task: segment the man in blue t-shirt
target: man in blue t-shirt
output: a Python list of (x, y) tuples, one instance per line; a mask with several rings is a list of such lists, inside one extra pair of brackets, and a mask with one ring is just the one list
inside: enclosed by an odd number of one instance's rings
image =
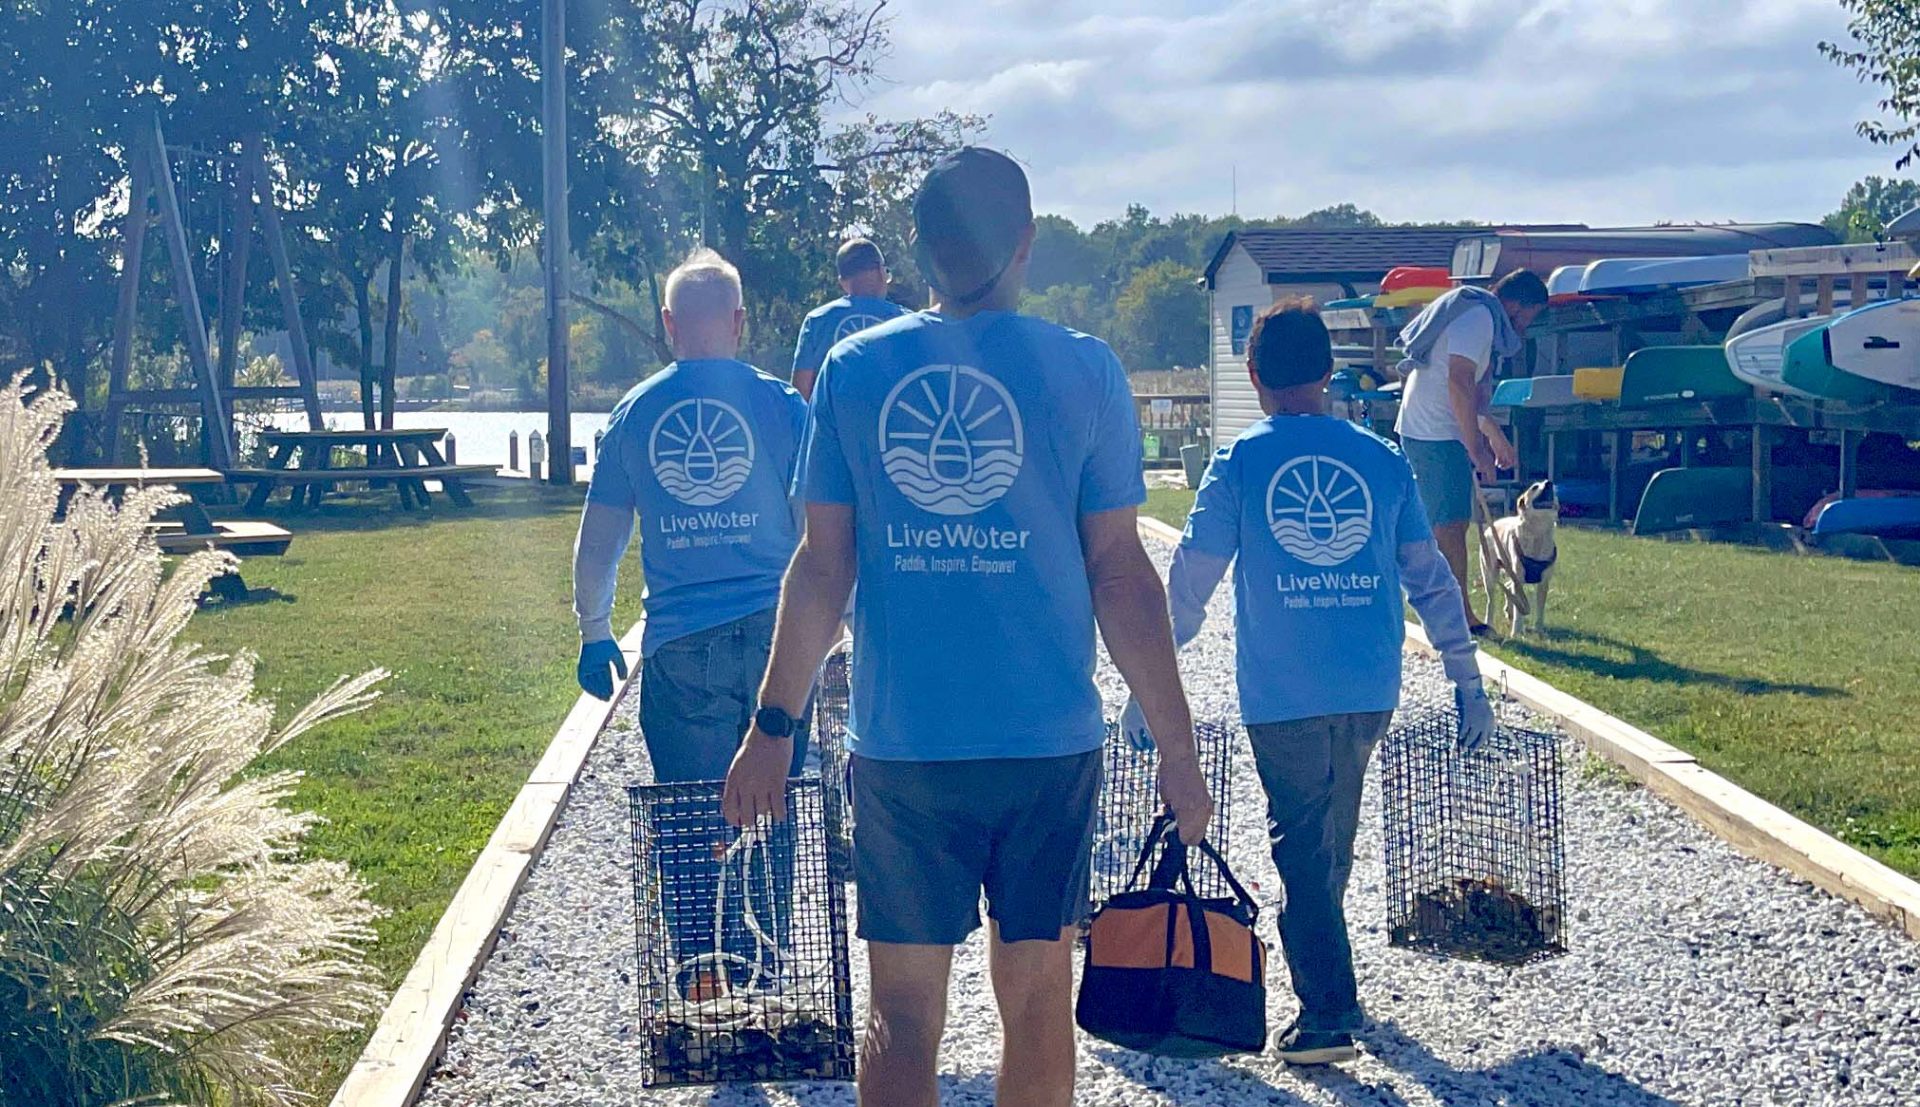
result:
[[(1199, 633), (1210, 597), (1231, 562), (1234, 566), (1236, 670), (1242, 712), (1266, 795), (1273, 857), (1286, 893), (1279, 929), (1301, 1010), (1294, 1024), (1275, 1037), (1278, 1057), (1299, 1065), (1351, 1060), (1361, 1016), (1343, 907), (1367, 763), (1399, 700), (1404, 637), (1402, 594), (1414, 606), (1460, 693), (1463, 742), (1482, 742), (1493, 725), (1455, 580), (1432, 535), (1411, 471), (1397, 448), (1364, 429), (1325, 414), (1325, 389), (1333, 368), (1330, 335), (1308, 302), (1279, 302), (1255, 321), (1247, 346), (1248, 371), (1266, 417), (1216, 454), (1202, 482), (1168, 579), (1175, 637), (1182, 646)], [(1130, 702), (1122, 726), (1136, 746), (1152, 744), (1152, 721)]]
[(1095, 673), (1095, 623), (1148, 718), (1163, 734), (1161, 791), (1189, 841), (1202, 840), (1213, 809), (1196, 757), (1159, 581), (1136, 533), (1136, 508), (1145, 498), (1133, 401), (1119, 362), (1101, 341), (1015, 313), (1035, 231), (1025, 173), (1003, 154), (971, 147), (946, 157), (930, 171), (913, 204), (920, 266), (938, 293), (937, 307), (844, 339), (830, 353), (814, 399), (805, 485), (808, 527), (789, 574), (760, 713), (728, 777), (725, 811), (738, 823), (782, 810), (783, 733), (802, 704), (857, 574), (850, 735), (859, 936), (870, 943), (871, 1015), (860, 1074), (860, 1101), (873, 1107), (932, 1107), (952, 948), (978, 927), (982, 890), (990, 908), (993, 981), (1004, 1024), (1001, 1102), (1070, 1107), (1074, 1080), (1071, 935), (1084, 906), (1104, 729)]
[(804, 397), (811, 398), (818, 373), (830, 349), (841, 340), (906, 313), (906, 308), (885, 299), (891, 278), (879, 247), (863, 237), (845, 241), (836, 254), (836, 269), (843, 296), (813, 310), (804, 318), (794, 356), (791, 381)]
[[(769, 652), (782, 575), (800, 534), (790, 494), (805, 425), (806, 403), (793, 388), (736, 359), (745, 316), (738, 271), (712, 250), (700, 250), (668, 276), (662, 318), (676, 361), (629, 392), (612, 414), (589, 488), (575, 550), (575, 605), (582, 641), (577, 677), (583, 691), (607, 699), (627, 670), (610, 623), (618, 565), (630, 541), (637, 516), (643, 528), (641, 557), (646, 585), (639, 721), (656, 782), (721, 780), (749, 724)], [(686, 891), (669, 899), (669, 924), (680, 961), (712, 953), (712, 898), (719, 868), (684, 848), (663, 859), (664, 876)], [(676, 812), (676, 835), (708, 824), (716, 838), (727, 831), (716, 807)], [(708, 998), (727, 982), (696, 977), (689, 998)], [(791, 840), (775, 842), (777, 863), (790, 871)], [(803, 727), (788, 770), (797, 774), (806, 752)]]

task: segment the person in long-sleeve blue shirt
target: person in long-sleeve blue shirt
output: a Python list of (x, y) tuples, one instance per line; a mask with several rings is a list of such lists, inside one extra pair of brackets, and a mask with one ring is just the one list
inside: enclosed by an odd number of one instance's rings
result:
[[(1241, 708), (1268, 803), (1273, 857), (1286, 893), (1280, 933), (1300, 1006), (1299, 1017), (1275, 1042), (1278, 1057), (1300, 1065), (1345, 1061), (1356, 1056), (1352, 1035), (1362, 1021), (1343, 906), (1367, 763), (1399, 700), (1404, 636), (1402, 596), (1416, 609), (1460, 694), (1463, 743), (1478, 744), (1494, 727), (1456, 582), (1435, 541), (1408, 465), (1396, 445), (1324, 411), (1324, 391), (1333, 367), (1329, 333), (1308, 301), (1278, 303), (1255, 321), (1247, 346), (1249, 372), (1266, 417), (1216, 454), (1204, 477), (1170, 572), (1169, 593), (1176, 642), (1183, 646), (1200, 632), (1209, 598), (1231, 565), (1235, 568), (1236, 671)], [(1151, 745), (1151, 733), (1131, 702), (1122, 725), (1135, 746)]]

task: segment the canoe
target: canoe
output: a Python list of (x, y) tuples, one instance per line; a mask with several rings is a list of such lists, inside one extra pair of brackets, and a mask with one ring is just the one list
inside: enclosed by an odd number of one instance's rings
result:
[(1745, 253), (1687, 257), (1641, 258), (1615, 258), (1593, 261), (1586, 266), (1578, 291), (1584, 294), (1619, 294), (1642, 293), (1743, 280), (1749, 276), (1749, 258)]
[(1371, 295), (1334, 300), (1321, 305), (1321, 309), (1327, 311), (1357, 309), (1369, 309), (1375, 306), (1375, 297)]
[(1732, 374), (1742, 382), (1767, 392), (1795, 396), (1806, 399), (1819, 399), (1816, 395), (1785, 383), (1783, 376), (1786, 346), (1796, 339), (1825, 325), (1832, 316), (1814, 316), (1806, 318), (1781, 320), (1730, 337), (1724, 347), (1725, 357)]
[(1911, 390), (1920, 389), (1920, 299), (1900, 299), (1869, 303), (1833, 319), (1826, 327), (1827, 360), (1835, 369), (1891, 387)]
[(1612, 401), (1619, 400), (1624, 370), (1620, 367), (1605, 368), (1583, 368), (1574, 370), (1572, 387), (1575, 396), (1589, 400)]
[(1557, 296), (1571, 296), (1579, 294), (1581, 281), (1585, 271), (1585, 265), (1565, 265), (1555, 268), (1547, 279), (1546, 284), (1550, 299)]
[(1574, 377), (1569, 375), (1509, 379), (1498, 383), (1490, 405), (1494, 407), (1531, 408), (1561, 407), (1591, 402), (1574, 394)]
[(1828, 330), (1834, 320), (1829, 320), (1826, 324), (1806, 332), (1786, 344), (1780, 379), (1786, 385), (1817, 398), (1855, 403), (1880, 403), (1896, 398), (1897, 390), (1887, 385), (1846, 372), (1833, 364), (1827, 344)]
[(1638, 407), (1664, 403), (1702, 401), (1751, 397), (1751, 387), (1734, 376), (1729, 369), (1724, 349), (1719, 346), (1662, 346), (1644, 348), (1630, 355), (1624, 367), (1620, 393), (1621, 407)]
[(1906, 538), (1920, 538), (1920, 495), (1881, 496), (1834, 500), (1821, 510), (1811, 529), (1813, 534), (1821, 537), (1843, 534), (1870, 534), (1883, 537)]
[(1656, 473), (1646, 487), (1632, 525), (1632, 533), (1639, 535), (1743, 523), (1751, 519), (1752, 473), (1748, 468), (1669, 468)]
[(1450, 272), (1447, 267), (1427, 266), (1397, 266), (1390, 270), (1381, 281), (1380, 292), (1389, 293), (1411, 288), (1435, 288), (1445, 291), (1452, 287)]

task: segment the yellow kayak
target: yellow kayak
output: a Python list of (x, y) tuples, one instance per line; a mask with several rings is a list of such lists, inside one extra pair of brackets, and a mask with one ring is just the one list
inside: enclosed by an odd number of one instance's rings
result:
[(1616, 401), (1620, 398), (1624, 374), (1624, 367), (1609, 367), (1605, 368), (1583, 368), (1574, 370), (1572, 389), (1576, 397), (1589, 400)]

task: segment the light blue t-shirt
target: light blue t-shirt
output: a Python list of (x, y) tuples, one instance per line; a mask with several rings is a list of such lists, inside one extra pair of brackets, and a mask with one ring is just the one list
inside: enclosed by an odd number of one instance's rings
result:
[(793, 360), (794, 372), (819, 371), (834, 344), (859, 332), (907, 313), (907, 309), (888, 300), (863, 296), (840, 297), (808, 313), (803, 321)]
[(1030, 317), (990, 311), (960, 321), (927, 311), (885, 324), (835, 345), (815, 391), (805, 498), (813, 502), (853, 505), (858, 549), (850, 739), (853, 752), (873, 759), (927, 761), (1064, 756), (1097, 748), (1105, 737), (1100, 701), (1094, 682), (1095, 622), (1078, 523), (1082, 517), (1144, 502), (1140, 436), (1129, 385), (1118, 361), (1104, 342)]
[(1202, 553), (1235, 560), (1237, 678), (1243, 719), (1248, 724), (1288, 721), (1330, 714), (1392, 710), (1398, 703), (1405, 632), (1399, 560), (1402, 544), (1430, 541), (1432, 535), (1408, 466), (1396, 445), (1343, 420), (1317, 415), (1273, 415), (1254, 425), (1214, 456), (1201, 485), (1181, 543)]
[(640, 518), (647, 621), (641, 648), (649, 656), (660, 644), (776, 606), (783, 575), (800, 537), (788, 495), (805, 429), (807, 402), (790, 386), (736, 359), (679, 361), (633, 388), (612, 413), (587, 495), (588, 502), (635, 510)]

